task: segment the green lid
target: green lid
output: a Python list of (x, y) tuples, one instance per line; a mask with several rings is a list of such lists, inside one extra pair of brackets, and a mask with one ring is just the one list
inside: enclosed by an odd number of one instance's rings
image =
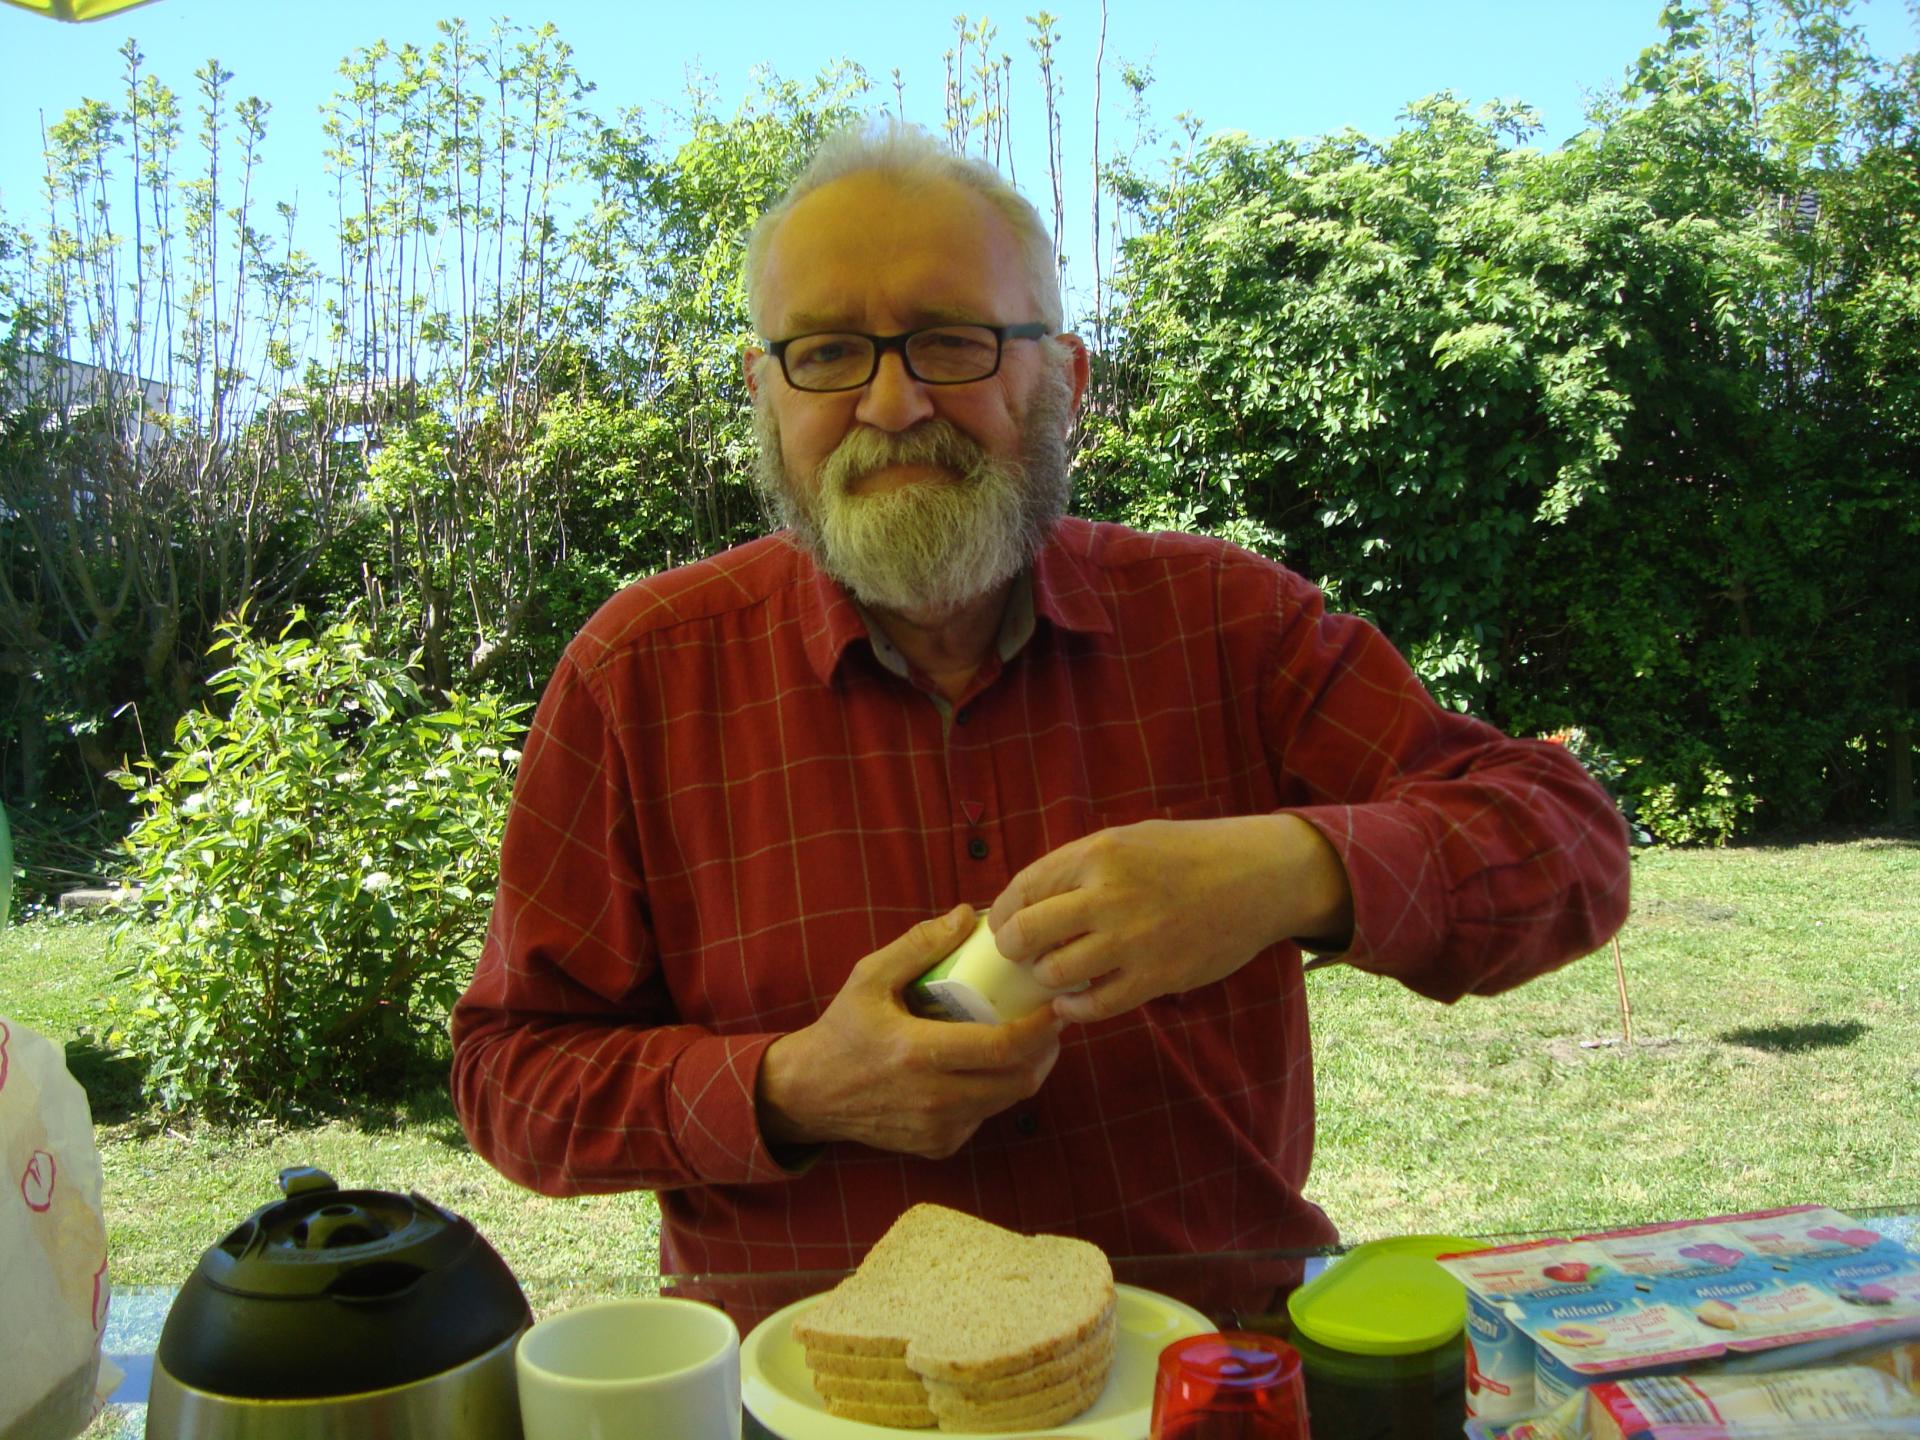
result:
[(1404, 1236), (1370, 1242), (1355, 1248), (1289, 1297), (1288, 1310), (1294, 1326), (1309, 1339), (1329, 1349), (1368, 1355), (1406, 1355), (1437, 1348), (1449, 1342), (1464, 1326), (1466, 1306), (1464, 1286), (1434, 1261), (1436, 1255), (1484, 1249), (1483, 1243), (1451, 1236)]

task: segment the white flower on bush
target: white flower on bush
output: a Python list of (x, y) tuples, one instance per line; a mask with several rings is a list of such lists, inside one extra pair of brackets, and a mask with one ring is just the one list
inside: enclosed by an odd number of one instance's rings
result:
[(361, 884), (362, 888), (372, 893), (378, 894), (388, 888), (392, 882), (392, 877), (386, 871), (374, 871), (362, 877)]

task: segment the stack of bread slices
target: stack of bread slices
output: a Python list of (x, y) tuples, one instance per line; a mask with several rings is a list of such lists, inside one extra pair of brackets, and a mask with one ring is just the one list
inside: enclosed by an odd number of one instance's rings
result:
[(883, 1426), (986, 1432), (1045, 1429), (1079, 1415), (1099, 1398), (1112, 1363), (1115, 1345), (1115, 1293), (1110, 1264), (1097, 1246), (1068, 1237), (1022, 1235), (942, 1206), (921, 1203), (907, 1210), (875, 1245), (857, 1271), (795, 1320), (792, 1331), (830, 1414)]

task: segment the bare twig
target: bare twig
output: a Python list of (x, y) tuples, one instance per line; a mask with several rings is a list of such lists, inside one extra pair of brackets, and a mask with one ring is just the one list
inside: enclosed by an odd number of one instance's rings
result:
[(1633, 1045), (1631, 1029), (1631, 1010), (1620, 944), (1616, 935), (1611, 942), (1617, 981), (1623, 1045), (1629, 1046)]

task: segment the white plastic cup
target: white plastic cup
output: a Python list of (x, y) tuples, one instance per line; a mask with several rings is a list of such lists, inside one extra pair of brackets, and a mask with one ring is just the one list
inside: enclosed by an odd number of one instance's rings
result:
[(1537, 1350), (1533, 1342), (1498, 1304), (1469, 1288), (1467, 1292), (1467, 1412), (1470, 1417), (1491, 1422), (1520, 1419), (1538, 1413), (1535, 1395)]
[(610, 1301), (586, 1305), (548, 1317), (524, 1332), (516, 1352), (516, 1372), (525, 1440), (651, 1440), (669, 1435), (677, 1440), (741, 1440), (740, 1336), (733, 1320), (721, 1310), (697, 1301), (665, 1297)]

